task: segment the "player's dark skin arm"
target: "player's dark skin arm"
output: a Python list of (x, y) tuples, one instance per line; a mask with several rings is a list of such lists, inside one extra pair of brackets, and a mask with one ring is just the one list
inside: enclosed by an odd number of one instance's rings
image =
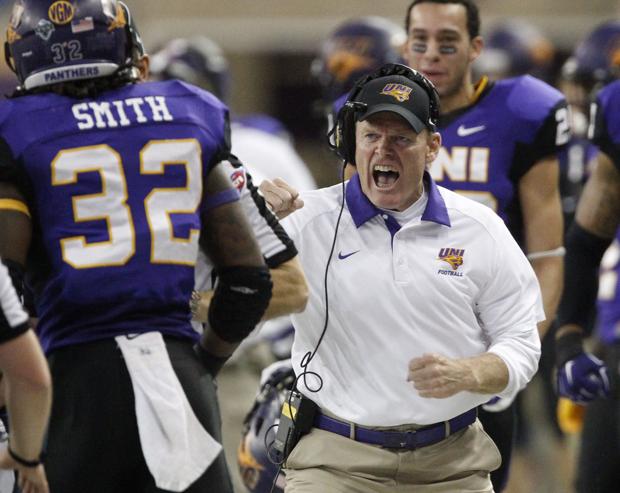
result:
[[(200, 242), (201, 246), (217, 268), (236, 266), (256, 267), (265, 265), (261, 252), (241, 206), (238, 202), (233, 202), (209, 210), (203, 217), (203, 227)], [(202, 338), (202, 345), (210, 353), (218, 357), (229, 357), (239, 344), (225, 341), (218, 336), (206, 326)], [(205, 192), (207, 197), (232, 188), (232, 183), (221, 167), (217, 166), (210, 173)]]
[[(613, 238), (620, 223), (620, 173), (606, 153), (600, 152), (592, 174), (587, 182), (579, 201), (575, 217), (577, 224), (587, 231), (599, 237), (609, 239)], [(569, 332), (583, 332), (582, 328), (574, 324), (568, 324), (558, 329), (557, 338)]]
[[(27, 332), (21, 336), (3, 345), (0, 351), (4, 366), (4, 390), (12, 432), (11, 449), (26, 460), (35, 460), (40, 452), (49, 417), (52, 398), (52, 389), (49, 372), (44, 357), (33, 332)], [(7, 199), (14, 202), (0, 202), (0, 257), (19, 263), (21, 267), (25, 265), (32, 234), (32, 224), (28, 213), (11, 209), (16, 202), (25, 205), (25, 200), (13, 184), (0, 181), (0, 200)], [(47, 482), (42, 464), (35, 468), (24, 468), (4, 453), (0, 457), (0, 468), (17, 468), (20, 473), (20, 481), (25, 491), (35, 491), (32, 485), (39, 485), (37, 491), (48, 491)], [(24, 361), (31, 362), (24, 366)]]
[(606, 153), (600, 152), (593, 172), (585, 187), (578, 206), (575, 219), (579, 225), (588, 231), (600, 237), (607, 238), (613, 238), (620, 222), (620, 173)]
[[(32, 230), (31, 218), (25, 213), (0, 207), (0, 257), (11, 260), (19, 263), (20, 265), (25, 266), (28, 250), (30, 246)], [(14, 185), (6, 182), (0, 182), (0, 200), (5, 199), (11, 199), (25, 204), (24, 198)]]

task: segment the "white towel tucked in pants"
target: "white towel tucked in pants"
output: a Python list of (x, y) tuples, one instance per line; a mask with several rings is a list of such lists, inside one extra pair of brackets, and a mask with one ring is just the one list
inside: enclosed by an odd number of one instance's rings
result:
[(158, 488), (175, 492), (183, 492), (204, 473), (222, 450), (221, 445), (205, 430), (196, 417), (174, 371), (161, 332), (150, 332), (134, 337), (119, 336), (115, 338), (122, 352), (131, 378), (135, 399), (135, 407), (140, 440), (145, 460)]

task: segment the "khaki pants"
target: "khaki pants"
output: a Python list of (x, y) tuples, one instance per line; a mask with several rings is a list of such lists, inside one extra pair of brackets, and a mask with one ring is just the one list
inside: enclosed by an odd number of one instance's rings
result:
[(286, 493), (358, 493), (391, 493), (395, 492), (436, 493), (493, 493), (489, 473), (500, 466), (501, 458), (497, 448), (478, 421), (438, 443), (412, 451), (388, 449), (355, 441), (337, 434), (315, 428), (301, 439), (288, 457), (286, 470)]

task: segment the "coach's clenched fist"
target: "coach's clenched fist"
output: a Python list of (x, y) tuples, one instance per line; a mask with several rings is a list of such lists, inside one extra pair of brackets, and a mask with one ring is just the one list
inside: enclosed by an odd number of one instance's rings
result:
[(508, 383), (508, 369), (500, 357), (492, 353), (485, 353), (477, 357), (453, 359), (436, 354), (425, 354), (421, 357), (412, 359), (409, 363), (407, 380), (413, 382), (421, 397), (434, 398), (446, 398), (462, 391), (493, 394), (502, 391)]

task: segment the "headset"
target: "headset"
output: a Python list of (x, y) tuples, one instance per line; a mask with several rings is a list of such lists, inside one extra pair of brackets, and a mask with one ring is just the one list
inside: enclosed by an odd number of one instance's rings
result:
[[(430, 117), (426, 127), (432, 132), (436, 132), (437, 124), (439, 117), (439, 96), (433, 84), (423, 75), (417, 71), (403, 64), (386, 64), (372, 73), (359, 79), (352, 88), (346, 102), (338, 112), (335, 125), (327, 134), (330, 148), (346, 163), (355, 164), (355, 125), (357, 118), (366, 108), (366, 104), (356, 100), (364, 86), (373, 79), (389, 76), (403, 76), (415, 83), (424, 90), (428, 97), (430, 106), (429, 111)], [(330, 143), (332, 136), (335, 136), (335, 143)]]

